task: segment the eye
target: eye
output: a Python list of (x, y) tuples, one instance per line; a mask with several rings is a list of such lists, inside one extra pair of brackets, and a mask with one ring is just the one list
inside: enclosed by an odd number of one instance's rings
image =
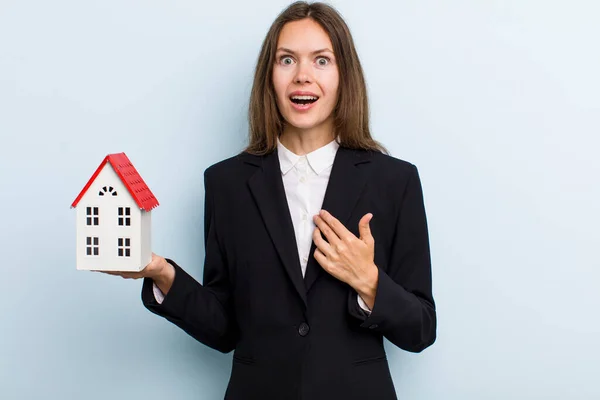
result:
[(328, 65), (330, 61), (329, 58), (325, 57), (319, 57), (317, 60), (317, 64), (320, 66), (326, 66)]
[(292, 65), (293, 63), (293, 59), (289, 56), (281, 56), (279, 60), (282, 65)]

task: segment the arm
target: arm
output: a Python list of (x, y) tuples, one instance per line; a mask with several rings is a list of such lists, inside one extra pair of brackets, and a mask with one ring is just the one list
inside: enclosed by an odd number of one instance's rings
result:
[[(226, 261), (217, 238), (213, 193), (210, 179), (205, 171), (205, 207), (204, 226), (205, 240), (204, 285), (199, 283), (172, 260), (166, 260), (172, 268), (173, 276), (172, 284), (168, 287), (168, 278), (166, 284), (159, 279), (153, 280), (148, 278), (144, 279), (142, 294), (143, 303), (151, 312), (164, 317), (181, 328), (197, 340), (214, 349), (226, 353), (234, 349), (237, 341), (237, 330), (232, 308), (228, 273)], [(156, 300), (153, 291), (154, 282), (165, 295), (163, 301), (159, 304)]]
[(431, 265), (428, 232), (421, 185), (417, 169), (414, 167), (404, 190), (401, 207), (396, 224), (396, 230), (393, 240), (391, 257), (387, 272), (378, 267), (377, 288), (373, 306), (370, 314), (365, 314), (355, 306), (356, 302), (350, 303), (349, 312), (363, 321), (360, 326), (382, 334), (395, 345), (407, 351), (420, 352), (432, 344), (436, 338), (436, 316), (435, 305), (432, 293)]
[(166, 293), (168, 293), (173, 283), (175, 276), (175, 268), (165, 260), (164, 265), (159, 275), (153, 278), (153, 290), (154, 296), (158, 304), (162, 304)]

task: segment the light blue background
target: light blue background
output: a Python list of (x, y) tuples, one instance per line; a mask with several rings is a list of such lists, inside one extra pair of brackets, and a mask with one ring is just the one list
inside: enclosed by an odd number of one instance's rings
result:
[[(515, 399), (599, 399), (600, 362), (599, 273), (600, 171), (600, 53), (598, 49), (600, 4), (596, 1), (516, 0), (394, 1), (335, 1), (352, 30), (369, 84), (373, 134), (397, 156), (419, 166), (429, 220), (439, 326), (437, 343), (421, 354), (410, 354), (386, 344), (400, 399), (446, 400)], [(206, 167), (243, 149), (246, 138), (246, 110), (256, 56), (270, 23), (288, 3), (284, 1), (231, 2), (102, 0), (98, 1), (1, 0), (0, 5), (0, 177), (1, 188), (0, 393), (1, 399), (219, 399), (224, 394), (232, 358), (200, 345), (176, 327), (144, 310), (140, 298), (140, 282), (75, 270), (75, 211), (68, 208), (106, 153), (126, 151), (161, 203), (153, 213), (153, 251), (176, 260), (199, 279), (203, 260), (203, 172)]]

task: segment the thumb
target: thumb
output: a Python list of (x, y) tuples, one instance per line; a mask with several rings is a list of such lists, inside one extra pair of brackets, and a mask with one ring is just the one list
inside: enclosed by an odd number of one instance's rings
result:
[(370, 226), (369, 224), (373, 216), (373, 213), (369, 213), (364, 216), (363, 216), (359, 222), (359, 227), (360, 239), (366, 243), (371, 244), (374, 240), (371, 233)]

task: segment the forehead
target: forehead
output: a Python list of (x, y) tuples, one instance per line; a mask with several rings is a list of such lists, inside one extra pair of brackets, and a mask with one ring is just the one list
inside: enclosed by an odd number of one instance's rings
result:
[(327, 48), (333, 50), (330, 38), (326, 31), (316, 22), (309, 18), (305, 19), (286, 23), (283, 27), (278, 38), (277, 48), (284, 47), (299, 52), (310, 52), (319, 49)]

